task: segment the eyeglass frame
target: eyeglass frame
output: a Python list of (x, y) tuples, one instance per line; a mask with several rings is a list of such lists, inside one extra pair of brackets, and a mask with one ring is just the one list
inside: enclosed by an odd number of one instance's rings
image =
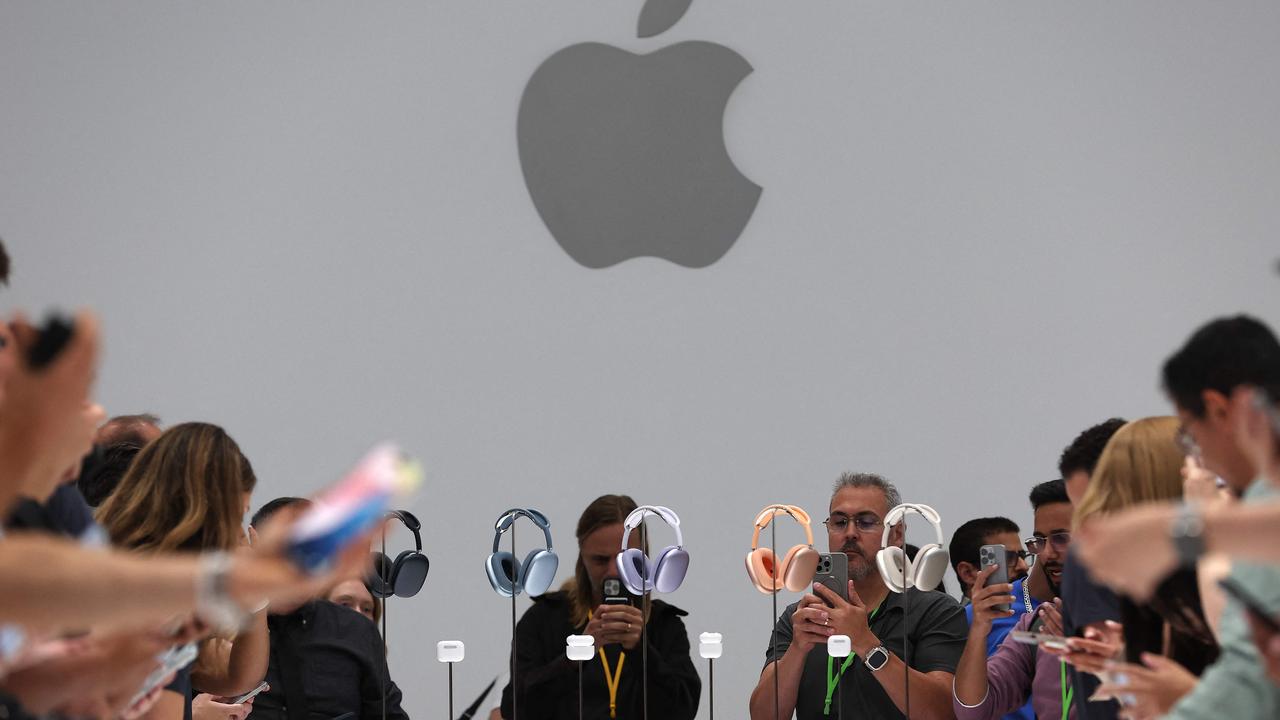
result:
[[(866, 511), (853, 516), (849, 516), (843, 513), (836, 513), (823, 520), (822, 524), (827, 528), (829, 534), (844, 534), (852, 523), (859, 534), (875, 532), (882, 530), (885, 521), (872, 512)], [(843, 529), (837, 529), (832, 526), (833, 519), (843, 519)], [(868, 516), (875, 519), (865, 523), (866, 527), (863, 527), (864, 523), (859, 523), (857, 518), (864, 518)]]
[[(1037, 556), (1046, 549), (1051, 542), (1059, 552), (1064, 552), (1071, 542), (1071, 532), (1056, 532), (1043, 537), (1035, 536), (1023, 539), (1023, 543), (1028, 553), (1033, 556)], [(1041, 550), (1033, 550), (1033, 544), (1037, 544), (1041, 545)], [(1065, 540), (1055, 540), (1052, 538), (1061, 538), (1065, 536)]]

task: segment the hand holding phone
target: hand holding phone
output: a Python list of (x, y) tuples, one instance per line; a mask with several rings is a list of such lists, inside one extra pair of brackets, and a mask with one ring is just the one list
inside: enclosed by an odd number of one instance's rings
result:
[(629, 593), (628, 594), (619, 577), (605, 577), (602, 582), (602, 592), (603, 604), (608, 605), (621, 605), (636, 606), (636, 598)]
[(1014, 630), (1009, 633), (1009, 637), (1015, 641), (1020, 643), (1039, 646), (1051, 650), (1065, 652), (1068, 648), (1066, 637), (1057, 635), (1025, 631)]

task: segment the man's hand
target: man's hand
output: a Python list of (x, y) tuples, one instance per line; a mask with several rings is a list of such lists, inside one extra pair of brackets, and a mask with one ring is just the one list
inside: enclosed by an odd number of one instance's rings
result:
[(644, 617), (642, 611), (630, 605), (602, 604), (594, 612), (585, 632), (595, 638), (597, 647), (613, 644), (621, 644), (625, 650), (634, 650), (639, 643), (644, 623)]
[(1104, 517), (1090, 518), (1073, 536), (1074, 547), (1095, 578), (1139, 602), (1149, 600), (1156, 586), (1178, 566), (1178, 559), (1170, 538), (1170, 533), (1176, 513), (1176, 506), (1169, 504), (1148, 503)]
[(970, 636), (979, 636), (985, 640), (991, 629), (994, 620), (1011, 617), (1014, 611), (996, 608), (1001, 604), (1011, 604), (1017, 600), (1011, 595), (1012, 585), (1008, 583), (999, 583), (986, 586), (986, 580), (999, 568), (993, 564), (982, 569), (975, 578), (971, 592), (971, 600), (973, 611), (973, 618), (970, 628)]
[(822, 584), (814, 584), (814, 590), (829, 607), (830, 625), (837, 634), (847, 635), (851, 639), (852, 649), (862, 657), (880, 645), (880, 641), (869, 629), (869, 610), (856, 591), (853, 582), (849, 580), (848, 587), (849, 601), (846, 601), (833, 591)]
[(1105, 681), (1097, 690), (1097, 695), (1115, 697), (1122, 705), (1121, 717), (1130, 720), (1146, 720), (1162, 717), (1183, 697), (1195, 688), (1198, 678), (1171, 659), (1145, 652), (1142, 657), (1143, 664), (1110, 663), (1104, 673)]
[(836, 633), (832, 625), (829, 609), (821, 599), (814, 595), (807, 594), (802, 597), (792, 618), (793, 637), (788, 652), (794, 651), (802, 655), (807, 654), (814, 646), (826, 644), (828, 638)]
[(1064, 627), (1061, 612), (1061, 598), (1056, 598), (1052, 601), (1041, 604), (1038, 609), (1042, 622), (1042, 632), (1049, 635), (1064, 636)]
[(1103, 623), (1101, 627), (1091, 626), (1085, 629), (1084, 638), (1073, 637), (1067, 639), (1067, 651), (1060, 651), (1047, 646), (1041, 646), (1041, 650), (1061, 656), (1063, 660), (1082, 671), (1097, 675), (1103, 673), (1109, 664), (1122, 661), (1124, 652), (1123, 629), (1119, 623), (1108, 620)]

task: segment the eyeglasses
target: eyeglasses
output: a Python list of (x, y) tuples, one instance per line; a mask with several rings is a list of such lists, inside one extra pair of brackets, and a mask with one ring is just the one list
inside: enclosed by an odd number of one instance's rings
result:
[(877, 515), (867, 512), (851, 517), (842, 513), (835, 513), (822, 522), (831, 534), (844, 534), (852, 521), (859, 533), (866, 533), (883, 529), (883, 523)]
[(1070, 532), (1053, 533), (1046, 537), (1038, 536), (1024, 539), (1024, 543), (1028, 552), (1032, 555), (1037, 555), (1044, 551), (1048, 543), (1052, 543), (1055, 550), (1060, 552), (1064, 552), (1070, 544), (1071, 536)]
[(1201, 456), (1201, 450), (1196, 441), (1185, 425), (1179, 425), (1175, 435), (1175, 441), (1182, 452), (1186, 455), (1198, 458)]

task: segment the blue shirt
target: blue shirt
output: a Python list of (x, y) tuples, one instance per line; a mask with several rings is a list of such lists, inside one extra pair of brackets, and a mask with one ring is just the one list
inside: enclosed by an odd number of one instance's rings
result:
[[(1023, 586), (1025, 579), (1020, 579), (1012, 583), (1012, 595), (1016, 598), (1011, 607), (1014, 613), (1010, 616), (1005, 618), (997, 618), (992, 621), (991, 629), (987, 636), (987, 657), (991, 657), (1020, 619), (1022, 615), (1039, 606), (1040, 602), (1031, 597), (1031, 608), (1027, 607), (1025, 599), (1030, 596), (1024, 594)], [(1036, 720), (1029, 697), (1028, 702), (1017, 710), (1004, 716), (1005, 720)], [(973, 609), (971, 604), (966, 604), (964, 609), (967, 621), (972, 625), (973, 615)]]

